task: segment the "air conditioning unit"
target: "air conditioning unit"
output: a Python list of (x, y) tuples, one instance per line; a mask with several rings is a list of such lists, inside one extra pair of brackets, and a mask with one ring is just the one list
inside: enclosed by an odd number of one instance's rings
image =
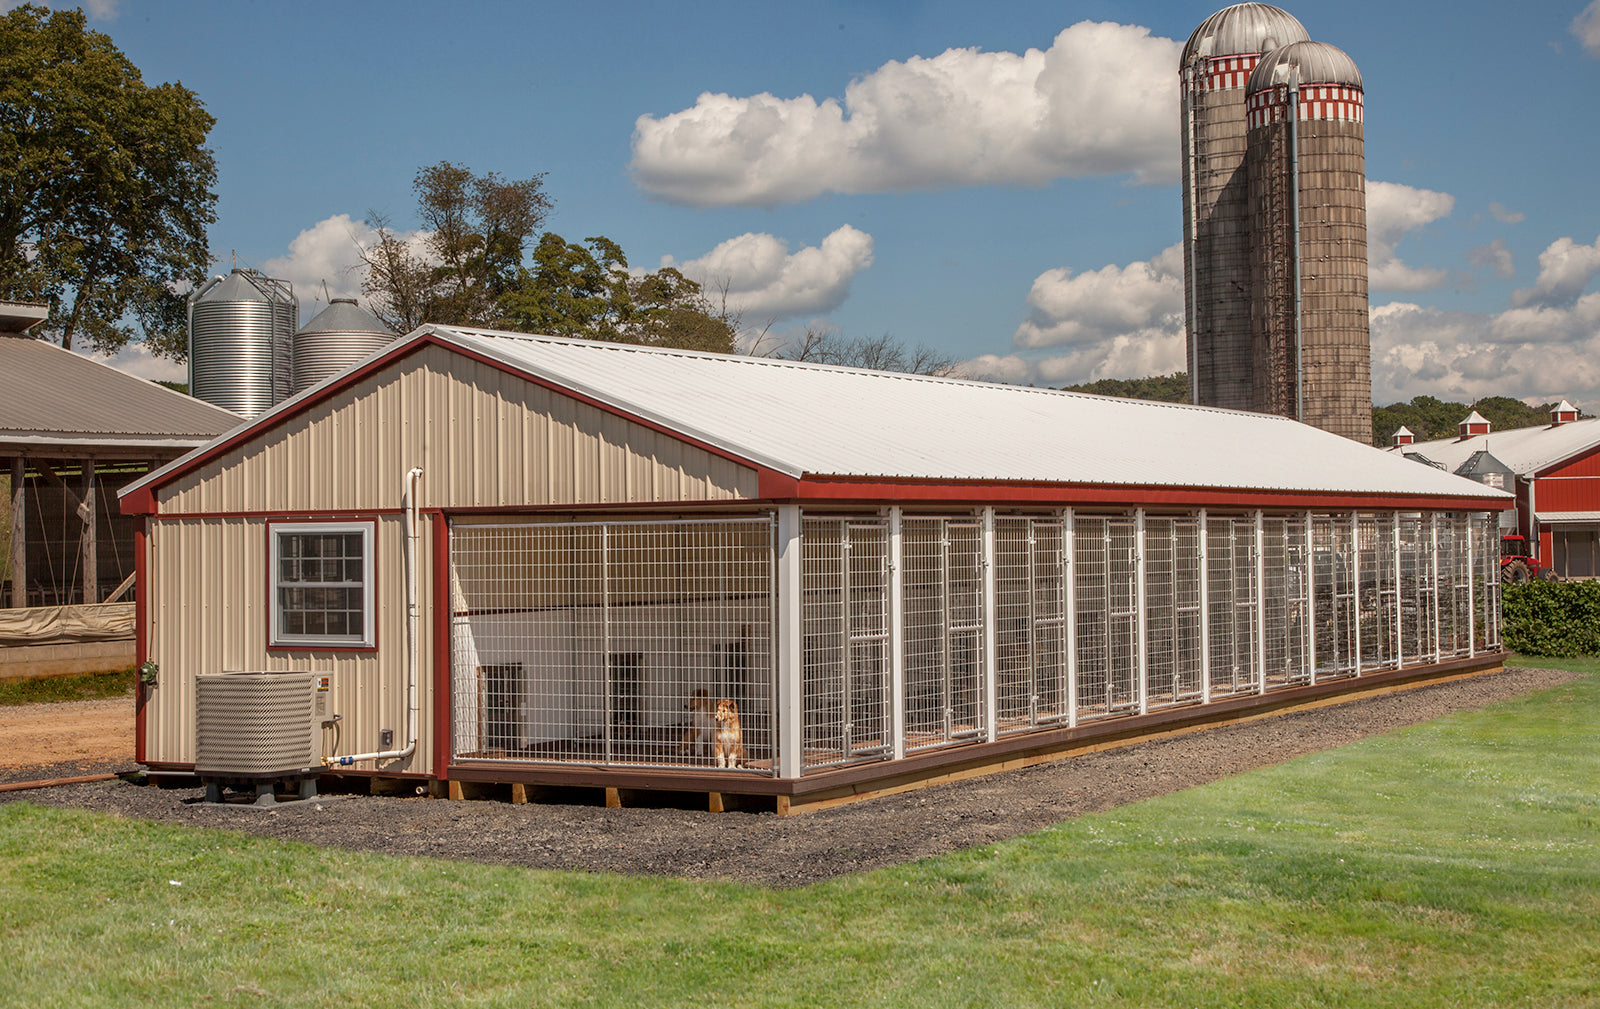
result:
[(331, 708), (331, 674), (306, 671), (230, 671), (197, 675), (195, 773), (204, 780), (231, 783), (261, 782), (317, 775), (322, 765), (322, 725), (334, 718)]

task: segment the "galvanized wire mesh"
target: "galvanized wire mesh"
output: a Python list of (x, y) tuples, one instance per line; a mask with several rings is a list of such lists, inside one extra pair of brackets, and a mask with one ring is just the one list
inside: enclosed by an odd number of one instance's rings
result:
[(1064, 719), (1068, 716), (1066, 680), (1065, 558), (1063, 554), (1063, 524), (1060, 519), (1002, 515), (995, 522), (997, 733), (1018, 732)]
[[(806, 771), (959, 743), (1010, 733), (1222, 696), (1440, 660), (1500, 646), (1497, 531), (1493, 515), (1427, 513), (1170, 515), (999, 515), (993, 521), (993, 555), (987, 557), (983, 521), (973, 515), (909, 516), (901, 520), (899, 626), (895, 622), (889, 518), (876, 516), (808, 516), (801, 524), (799, 761)], [(776, 773), (775, 521), (764, 517), (690, 520), (456, 524), (451, 533), (452, 752), (457, 760), (573, 762), (611, 766), (738, 768)], [(738, 752), (719, 743), (715, 712), (720, 700), (739, 713)], [(903, 738), (894, 738), (895, 666), (902, 668)], [(994, 598), (986, 599), (985, 573), (992, 566)]]
[(908, 517), (902, 523), (902, 553), (905, 632), (904, 699), (907, 751), (939, 746), (986, 735), (983, 571), (984, 561), (983, 526), (976, 518)]
[(1345, 514), (1318, 514), (1313, 517), (1312, 607), (1314, 616), (1315, 677), (1319, 680), (1355, 674), (1358, 667), (1354, 534), (1352, 516)]
[(1475, 593), (1474, 598), (1474, 625), (1475, 643), (1478, 650), (1485, 651), (1497, 649), (1501, 646), (1501, 609), (1499, 563), (1500, 535), (1496, 516), (1492, 513), (1475, 515), (1472, 525)]
[(1256, 611), (1258, 603), (1255, 527), (1253, 518), (1241, 516), (1210, 516), (1207, 520), (1207, 545), (1210, 648), (1209, 688), (1213, 695), (1247, 692), (1257, 689), (1256, 665), (1258, 642)]
[(1394, 516), (1388, 513), (1358, 515), (1356, 531), (1357, 568), (1359, 582), (1356, 599), (1362, 671), (1367, 671), (1398, 667), (1400, 661), (1398, 651), (1398, 580)]
[(886, 523), (879, 519), (815, 518), (802, 522), (802, 619), (804, 642), (802, 730), (804, 767), (818, 767), (883, 756), (892, 750), (890, 727), (890, 648), (888, 620), (888, 532)]
[(1077, 714), (1080, 720), (1136, 710), (1139, 702), (1138, 659), (1140, 632), (1137, 608), (1136, 528), (1132, 517), (1078, 516), (1075, 523), (1077, 650)]
[(1144, 567), (1146, 609), (1145, 632), (1146, 649), (1146, 707), (1153, 708), (1195, 701), (1202, 696), (1199, 540), (1198, 521), (1192, 517), (1152, 516), (1145, 520)]
[[(772, 643), (773, 522), (765, 518), (582, 523), (454, 525), (451, 531), (453, 754), (459, 760), (545, 761), (658, 767), (721, 766), (771, 773), (774, 767)], [(737, 717), (737, 733), (726, 715), (719, 747), (716, 714), (720, 701)]]
[(1307, 561), (1306, 522), (1303, 516), (1268, 516), (1263, 519), (1262, 552), (1264, 625), (1265, 629), (1263, 640), (1265, 685), (1267, 689), (1307, 682), (1310, 678), (1309, 645), (1308, 587), (1310, 571)]

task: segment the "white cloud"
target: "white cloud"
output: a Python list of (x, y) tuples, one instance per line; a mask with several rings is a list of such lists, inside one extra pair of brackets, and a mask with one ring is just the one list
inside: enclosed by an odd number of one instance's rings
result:
[(1515, 291), (1511, 300), (1514, 306), (1551, 305), (1576, 298), (1600, 271), (1600, 236), (1593, 245), (1577, 244), (1569, 237), (1562, 237), (1551, 244), (1539, 257), (1540, 272), (1533, 286)]
[(1050, 269), (1035, 279), (1028, 297), (1029, 313), (1013, 335), (1016, 352), (1009, 355), (984, 355), (963, 363), (963, 372), (975, 378), (1056, 386), (1106, 378), (1123, 378), (1172, 373), (1185, 367), (1183, 267), (1182, 246), (1175, 243), (1147, 261), (1137, 261), (1123, 266), (1111, 265), (1077, 274), (1065, 268)]
[(1600, 0), (1593, 0), (1573, 21), (1570, 26), (1570, 31), (1580, 42), (1589, 55), (1600, 58)]
[(1511, 211), (1502, 204), (1497, 202), (1490, 202), (1487, 208), (1494, 219), (1502, 223), (1521, 223), (1527, 218), (1524, 213)]
[(129, 374), (152, 381), (187, 382), (187, 369), (185, 364), (153, 356), (143, 343), (130, 343), (113, 356), (82, 350), (75, 351), (88, 358), (110, 366)]
[(1028, 296), (1029, 316), (1017, 329), (1013, 342), (1020, 348), (1040, 348), (1063, 345), (1097, 345), (1130, 332), (1181, 331), (1183, 324), (1183, 257), (1181, 245), (1174, 244), (1150, 260), (1131, 263), (1123, 267), (1112, 265), (1075, 275), (1065, 268), (1051, 269), (1035, 279)]
[(1058, 177), (1131, 173), (1139, 181), (1165, 182), (1177, 177), (1177, 42), (1152, 35), (1143, 27), (1085, 21), (1061, 31), (1048, 50), (1029, 49), (1023, 54), (952, 48), (934, 57), (892, 61), (847, 85), (843, 99), (781, 98), (766, 92), (749, 97), (702, 93), (693, 107), (660, 117), (642, 115), (635, 123), (631, 169), (638, 186), (663, 199), (690, 205), (769, 205), (806, 200), (827, 192), (862, 193), (986, 184), (1040, 185)]
[(1443, 269), (1410, 267), (1400, 260), (1395, 248), (1408, 233), (1449, 215), (1454, 207), (1454, 197), (1449, 194), (1392, 183), (1370, 180), (1367, 184), (1367, 221), (1370, 289), (1416, 291), (1440, 287), (1449, 276)]
[(1517, 307), (1495, 314), (1451, 312), (1404, 302), (1375, 306), (1371, 310), (1373, 395), (1377, 404), (1408, 400), (1420, 394), (1467, 401), (1486, 395), (1505, 395), (1543, 403), (1566, 397), (1581, 405), (1600, 406), (1600, 292), (1582, 296), (1566, 306)]
[(662, 267), (674, 266), (688, 278), (701, 282), (709, 295), (717, 298), (726, 284), (729, 309), (742, 314), (747, 323), (759, 326), (768, 321), (831, 311), (844, 302), (854, 277), (873, 263), (873, 236), (846, 224), (826, 236), (818, 246), (801, 248), (791, 254), (785, 241), (767, 233), (747, 233), (724, 241), (704, 255), (681, 263), (668, 256), (662, 258)]
[(1468, 261), (1475, 267), (1492, 269), (1496, 276), (1502, 279), (1508, 279), (1515, 275), (1514, 257), (1511, 251), (1507, 248), (1503, 239), (1497, 238), (1488, 245), (1473, 248), (1468, 251)]
[[(327, 218), (300, 232), (290, 243), (287, 254), (262, 263), (260, 269), (270, 276), (290, 281), (301, 303), (303, 320), (309, 320), (334, 297), (359, 298), (365, 270), (360, 254), (361, 250), (376, 245), (378, 234), (366, 221), (353, 219), (349, 214), (338, 214)], [(417, 251), (423, 232), (406, 232), (398, 235)]]

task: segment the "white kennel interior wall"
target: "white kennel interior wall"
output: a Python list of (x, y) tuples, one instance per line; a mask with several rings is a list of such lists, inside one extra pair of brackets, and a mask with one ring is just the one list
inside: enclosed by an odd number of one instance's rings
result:
[(797, 746), (801, 773), (1032, 731), (1468, 656), (1500, 648), (1495, 516), (1482, 513), (1183, 513), (903, 514), (808, 515), (799, 524), (797, 739), (778, 739), (776, 642), (778, 526), (774, 516), (624, 521), (454, 523), (451, 530), (453, 751), (457, 759), (688, 768), (713, 766), (709, 740), (698, 734), (694, 692), (738, 703), (749, 772), (777, 774), (782, 746)]

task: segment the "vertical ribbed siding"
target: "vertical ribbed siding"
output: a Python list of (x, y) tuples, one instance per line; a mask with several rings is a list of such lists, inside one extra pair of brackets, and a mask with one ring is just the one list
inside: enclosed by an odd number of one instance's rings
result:
[(169, 486), (159, 494), (162, 514), (333, 511), (399, 507), (403, 473), (412, 466), (423, 467), (422, 506), (454, 508), (726, 500), (755, 497), (758, 481), (754, 470), (485, 364), (467, 361), (441, 348), (428, 347), (330, 398)]
[[(332, 710), (343, 717), (336, 727), (323, 730), (324, 752), (330, 754), (378, 750), (381, 729), (393, 729), (399, 746), (407, 732), (404, 523), (400, 515), (378, 519), (376, 543), (377, 649), (366, 653), (305, 649), (268, 651), (268, 525), (264, 519), (153, 519), (150, 535), (149, 657), (159, 664), (159, 682), (146, 706), (147, 763), (189, 763), (195, 759), (195, 674), (231, 670), (309, 670), (334, 674)], [(385, 766), (390, 771), (426, 772), (432, 765), (432, 625), (426, 617), (419, 621), (419, 750), (408, 761)], [(430, 518), (420, 522), (417, 570), (421, 613), (430, 613), (433, 587)]]

